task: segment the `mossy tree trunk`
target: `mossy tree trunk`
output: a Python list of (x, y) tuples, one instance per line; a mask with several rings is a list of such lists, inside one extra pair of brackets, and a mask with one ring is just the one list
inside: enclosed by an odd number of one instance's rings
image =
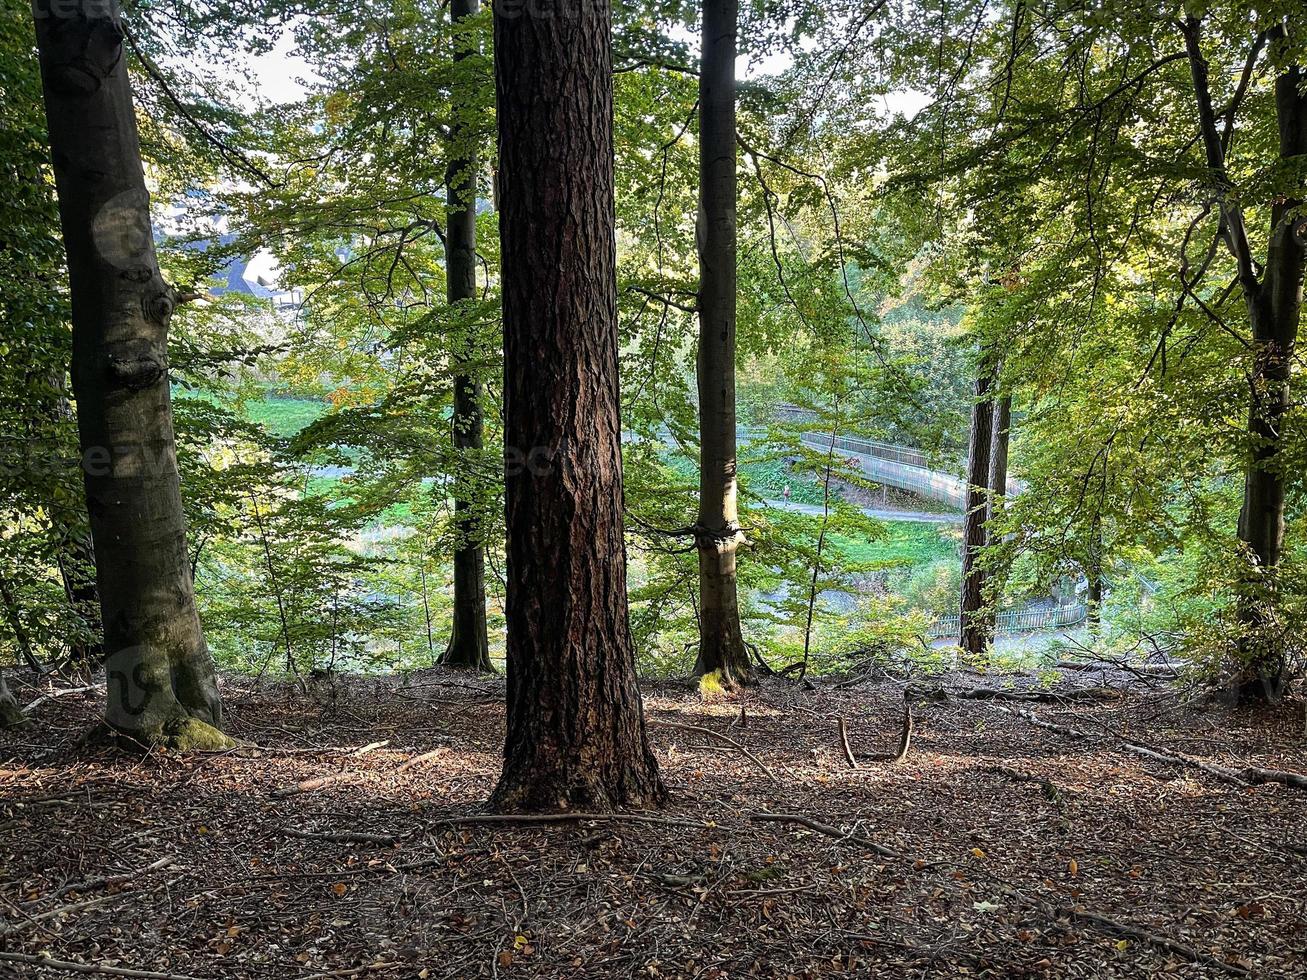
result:
[(610, 10), (605, 0), (559, 0), (545, 16), (498, 6), (494, 16), (504, 317), (507, 562), (507, 730), (504, 771), (490, 803), (501, 811), (603, 808), (658, 803), (666, 796), (646, 735), (628, 618), (623, 506), (616, 286)]
[(736, 567), (738, 550), (743, 538), (738, 521), (735, 369), (737, 268), (737, 153), (735, 68), (738, 20), (737, 0), (706, 0), (703, 5), (701, 69), (699, 79), (699, 210), (697, 234), (700, 270), (698, 312), (700, 325), (697, 364), (700, 426), (699, 507), (696, 530), (700, 578), (700, 639), (695, 671), (698, 675), (713, 673), (727, 687), (752, 680), (750, 664), (740, 625)]
[[(455, 529), (453, 626), (450, 641), (439, 662), (446, 666), (493, 673), (489, 652), (486, 614), (484, 540), (478, 505), (471, 485), (476, 468), (473, 458), (483, 449), (482, 384), (476, 373), (476, 252), (476, 134), (461, 121), (455, 125), (450, 144), (453, 152), (447, 169), (447, 196), (446, 267), (447, 297), (455, 325), (451, 334), (461, 349), (454, 358), (452, 431), (454, 447), (466, 461), (466, 472), (454, 482)], [(479, 54), (470, 35), (458, 27), (478, 12), (478, 0), (452, 0), (451, 15), (454, 25), (454, 63)]]
[(72, 377), (104, 630), (108, 683), (106, 721), (112, 729), (142, 743), (220, 744), (222, 711), (215, 675), (195, 607), (174, 445), (166, 342), (177, 295), (162, 279), (156, 257), (117, 0), (90, 4), (35, 4), (35, 26), (63, 236), (68, 262), (73, 328)]

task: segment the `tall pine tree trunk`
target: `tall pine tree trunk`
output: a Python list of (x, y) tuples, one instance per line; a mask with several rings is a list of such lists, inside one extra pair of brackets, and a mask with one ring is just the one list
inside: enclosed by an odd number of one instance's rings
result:
[(963, 536), (959, 645), (966, 653), (977, 656), (983, 654), (987, 640), (987, 625), (984, 614), (985, 604), (985, 573), (978, 563), (986, 542), (985, 524), (990, 474), (990, 457), (994, 416), (990, 389), (994, 373), (988, 362), (982, 361), (977, 378), (972, 413), (967, 474), (967, 494)]
[(155, 254), (117, 0), (96, 3), (34, 6), (43, 87), (64, 242), (68, 258), (73, 327), (72, 378), (78, 421), (107, 652), (108, 694), (106, 720), (110, 727), (138, 741), (190, 745), (221, 745), (222, 710), (214, 670), (195, 609), (174, 445), (168, 376), (167, 337), (177, 295), (162, 279)]
[[(451, 332), (463, 349), (454, 359), (456, 373), (453, 380), (453, 443), (471, 473), (472, 460), (483, 448), (482, 385), (469, 365), (476, 360), (475, 326), (476, 270), (476, 181), (477, 157), (470, 127), (456, 124), (450, 143), (453, 150), (447, 173), (447, 207), (446, 262), (447, 296), (456, 328)], [(486, 621), (484, 544), (477, 503), (470, 493), (472, 478), (466, 473), (454, 483), (456, 544), (454, 559), (454, 595), (453, 626), (449, 644), (439, 662), (447, 666), (491, 672)], [(479, 0), (452, 0), (451, 14), (454, 27), (454, 63), (476, 54), (475, 43), (458, 27), (478, 12)]]
[[(986, 547), (996, 544), (994, 520), (1002, 511), (1007, 490), (1011, 413), (1011, 395), (1004, 395), (991, 401), (993, 409), (988, 482), (989, 494), (986, 506), (985, 529)], [(992, 640), (996, 634), (997, 618), (1005, 577), (1002, 572), (992, 572), (988, 577), (989, 600), (984, 605), (983, 614), (986, 640)]]
[(750, 662), (741, 634), (736, 577), (737, 550), (743, 538), (738, 524), (735, 363), (736, 311), (736, 249), (737, 145), (735, 95), (737, 0), (705, 0), (703, 7), (701, 71), (699, 78), (700, 113), (698, 246), (700, 270), (698, 309), (700, 325), (697, 366), (700, 424), (700, 493), (696, 534), (700, 574), (700, 640), (696, 674), (716, 673), (725, 686), (750, 681)]
[[(1284, 625), (1278, 622), (1275, 612), (1278, 570), (1284, 539), (1285, 479), (1278, 460), (1283, 420), (1290, 406), (1290, 377), (1303, 300), (1304, 259), (1307, 254), (1307, 217), (1301, 213), (1302, 201), (1288, 198), (1278, 200), (1271, 209), (1271, 232), (1260, 289), (1244, 291), (1253, 333), (1254, 355), (1248, 428), (1253, 444), (1245, 475), (1245, 488), (1238, 535), (1255, 567), (1239, 609), (1240, 619), (1246, 631), (1243, 653), (1246, 664), (1237, 686), (1240, 699), (1258, 701), (1278, 697), (1285, 681)], [(1297, 66), (1277, 78), (1275, 90), (1281, 161), (1300, 162), (1307, 158), (1307, 95), (1302, 88), (1306, 71)]]
[(508, 712), (504, 770), (491, 802), (500, 811), (619, 807), (660, 802), (666, 795), (646, 736), (627, 609), (616, 298), (610, 10), (605, 0), (558, 0), (543, 17), (526, 9), (496, 8), (494, 16), (503, 283), (507, 532)]

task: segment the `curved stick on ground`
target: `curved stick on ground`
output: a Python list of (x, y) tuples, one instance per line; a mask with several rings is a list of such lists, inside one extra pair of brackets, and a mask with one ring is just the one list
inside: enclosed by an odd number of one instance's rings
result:
[(841, 715), (838, 719), (838, 726), (840, 742), (844, 756), (850, 768), (854, 769), (858, 768), (857, 762), (849, 743), (846, 719)]
[(738, 751), (753, 763), (772, 780), (779, 782), (773, 771), (767, 766), (743, 744), (717, 731), (704, 727), (668, 722), (657, 721), (650, 724), (661, 727), (670, 728), (693, 733), (711, 736), (724, 742), (732, 748)]

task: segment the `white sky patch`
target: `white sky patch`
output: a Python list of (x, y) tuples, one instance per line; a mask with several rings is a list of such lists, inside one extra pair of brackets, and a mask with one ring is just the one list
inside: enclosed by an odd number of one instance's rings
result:
[[(249, 67), (255, 86), (254, 96), (260, 101), (273, 104), (284, 104), (300, 101), (308, 92), (304, 81), (315, 82), (319, 80), (308, 62), (294, 53), (295, 43), (292, 26), (286, 25), (270, 52), (249, 58)], [(242, 106), (251, 111), (254, 105)]]

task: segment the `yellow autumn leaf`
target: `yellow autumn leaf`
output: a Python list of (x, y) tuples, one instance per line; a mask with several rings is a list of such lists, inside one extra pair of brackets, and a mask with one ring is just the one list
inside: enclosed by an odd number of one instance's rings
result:
[(971, 850), (971, 854), (978, 859), (982, 859), (986, 857), (986, 853), (982, 849), (978, 847), (973, 847)]
[(1078, 875), (1078, 863), (1073, 857), (1068, 864), (1068, 871), (1071, 876), (1075, 876)]

